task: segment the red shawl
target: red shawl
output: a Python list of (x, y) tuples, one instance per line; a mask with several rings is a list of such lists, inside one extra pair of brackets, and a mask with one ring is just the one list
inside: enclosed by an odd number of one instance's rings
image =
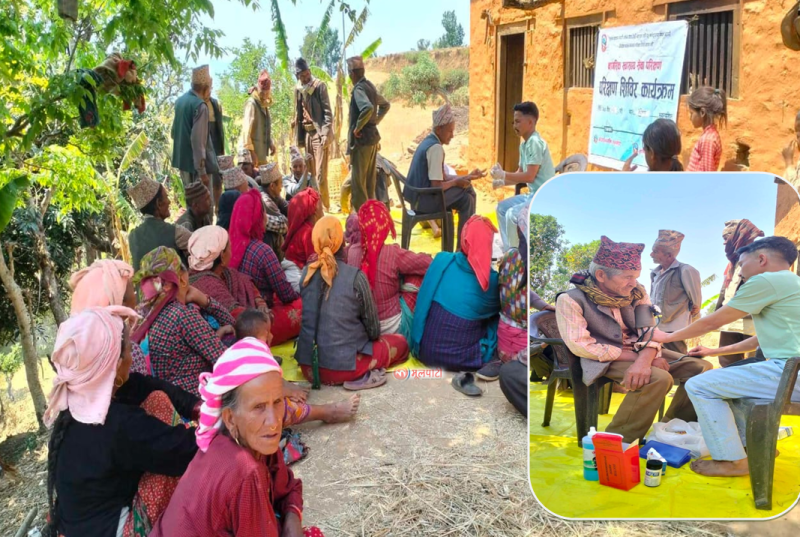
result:
[(369, 200), (358, 210), (358, 219), (360, 230), (363, 256), (361, 262), (361, 269), (367, 276), (371, 287), (374, 288), (376, 279), (379, 254), (389, 234), (396, 240), (396, 233), (395, 226), (388, 208), (383, 203), (376, 200)]
[(309, 255), (315, 251), (311, 237), (314, 225), (313, 219), (320, 201), (320, 195), (315, 189), (307, 188), (296, 195), (289, 201), (288, 214), (288, 229), (285, 240), (282, 246), (286, 258), (295, 263), (301, 268), (306, 264)]
[(725, 278), (723, 284), (723, 289), (727, 288), (732, 280), (739, 257), (736, 252), (740, 249), (753, 243), (757, 238), (766, 236), (764, 232), (758, 228), (750, 221), (742, 218), (736, 226), (733, 232), (729, 237), (725, 244), (725, 252), (728, 259), (729, 263), (725, 270)]
[(492, 248), (494, 235), (498, 231), (489, 219), (478, 215), (473, 215), (464, 225), (462, 232), (461, 251), (466, 257), (470, 266), (473, 270), (483, 291), (488, 290), (492, 266)]
[(262, 240), (265, 228), (265, 214), (261, 198), (257, 189), (252, 189), (238, 197), (234, 206), (229, 227), (229, 232), (232, 254), (229, 266), (235, 269), (239, 268), (246, 250), (252, 240)]

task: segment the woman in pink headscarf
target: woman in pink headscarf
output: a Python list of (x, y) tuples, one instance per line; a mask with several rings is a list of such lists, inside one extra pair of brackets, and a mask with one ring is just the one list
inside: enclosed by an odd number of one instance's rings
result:
[(150, 537), (167, 537), (189, 535), (196, 537), (215, 537), (219, 535), (232, 535), (240, 537), (314, 537), (322, 535), (318, 528), (302, 528), (303, 501), (302, 484), (285, 465), (280, 446), (284, 406), (282, 371), (266, 344), (254, 338), (245, 338), (229, 348), (217, 362), (212, 373), (205, 373), (200, 376), (200, 390), (203, 400), (197, 435), (198, 452), (180, 482), (171, 502), (154, 529)]
[(199, 416), (199, 399), (162, 381), (130, 372), (131, 356), (130, 331), (125, 321), (137, 317), (133, 310), (120, 306), (88, 307), (72, 316), (59, 327), (52, 358), (57, 373), (44, 417), (45, 424), (53, 428), (49, 444), (47, 485), (49, 505), (49, 523), (44, 535), (116, 537), (118, 535), (144, 537), (167, 504), (172, 491), (196, 452), (193, 429), (172, 425), (175, 411), (188, 420)]

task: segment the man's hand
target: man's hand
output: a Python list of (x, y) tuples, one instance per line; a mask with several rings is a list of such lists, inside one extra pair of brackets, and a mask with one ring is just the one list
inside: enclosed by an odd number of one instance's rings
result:
[(496, 189), (501, 188), (505, 186), (505, 181), (502, 179), (493, 179), (492, 184), (493, 189)]
[(476, 168), (467, 176), (471, 179), (477, 179), (482, 178), (486, 176), (486, 170), (482, 170), (478, 168)]
[(203, 185), (207, 188), (209, 188), (209, 176), (206, 174), (200, 176), (200, 179)]
[(286, 515), (281, 534), (281, 537), (303, 537), (304, 533), (300, 519), (295, 512), (291, 512)]
[(327, 136), (321, 135), (320, 137), (320, 141), (322, 148), (324, 148), (328, 146), (328, 142), (329, 138)]
[(714, 356), (717, 349), (713, 349), (702, 346), (697, 346), (687, 351), (689, 356), (702, 358), (710, 356)]
[(360, 139), (362, 136), (362, 134), (360, 130), (358, 130), (354, 129), (353, 134), (355, 138)]
[(630, 390), (635, 391), (648, 384), (650, 380), (651, 372), (651, 365), (649, 360), (647, 360), (640, 356), (637, 360), (635, 360), (627, 370), (624, 377), (623, 385)]
[(700, 305), (693, 305), (693, 306), (690, 313), (691, 317), (695, 317), (700, 313), (700, 309), (701, 309)]
[(672, 334), (668, 333), (656, 328), (653, 328), (652, 342), (659, 343), (667, 343), (672, 341), (670, 338)]
[(790, 167), (794, 165), (794, 156), (797, 149), (797, 140), (793, 139), (782, 151), (782, 155), (786, 165), (786, 167)]
[(556, 310), (555, 306), (551, 305), (546, 305), (542, 311), (550, 311), (555, 312)]
[(209, 297), (199, 290), (193, 286), (189, 286), (186, 296), (186, 303), (192, 303), (196, 304), (202, 308), (208, 307), (210, 301)]
[(651, 365), (655, 367), (659, 368), (665, 371), (669, 371), (670, 366), (669, 365), (667, 361), (667, 360), (662, 357), (661, 357), (654, 359)]
[(470, 180), (466, 178), (461, 177), (455, 180), (455, 184), (459, 187), (463, 189), (467, 189), (471, 187), (471, 182)]
[(501, 180), (505, 183), (506, 172), (502, 168), (502, 167), (498, 162), (491, 168), (490, 173), (494, 180)]
[(233, 326), (229, 325), (227, 325), (220, 327), (216, 332), (217, 336), (221, 339), (227, 335), (235, 335), (235, 331)]
[(638, 154), (635, 151), (625, 162), (622, 169), (623, 172), (628, 172), (636, 170), (638, 166), (632, 163), (632, 162)]
[(270, 142), (270, 155), (274, 155), (277, 153), (276, 148), (276, 147), (274, 144), (274, 142)]

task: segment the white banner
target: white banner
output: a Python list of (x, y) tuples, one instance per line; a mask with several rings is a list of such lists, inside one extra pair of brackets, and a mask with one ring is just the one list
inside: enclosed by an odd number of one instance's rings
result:
[(687, 21), (671, 21), (665, 22), (599, 30), (589, 143), (589, 162), (602, 166), (619, 170), (633, 153), (637, 154), (633, 162), (641, 167), (646, 167), (641, 140), (645, 128), (657, 118), (667, 118), (676, 122), (688, 29)]

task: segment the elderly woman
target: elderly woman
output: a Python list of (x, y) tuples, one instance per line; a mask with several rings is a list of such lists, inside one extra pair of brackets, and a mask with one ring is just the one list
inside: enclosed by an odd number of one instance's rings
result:
[[(226, 349), (220, 338), (226, 334), (232, 334), (233, 319), (227, 309), (206, 294), (189, 285), (189, 274), (174, 250), (162, 246), (144, 256), (140, 269), (134, 277), (134, 284), (139, 284), (144, 299), (137, 308), (141, 319), (134, 328), (132, 340), (142, 345), (148, 364), (148, 369), (153, 376), (167, 381), (198, 396), (197, 378), (200, 373), (209, 370)], [(216, 319), (222, 327), (216, 333), (202, 316), (201, 312)]]
[(384, 244), (389, 234), (396, 239), (396, 232), (390, 212), (383, 203), (375, 200), (369, 200), (358, 210), (358, 219), (360, 230), (360, 243), (353, 245), (348, 252), (347, 261), (349, 265), (360, 268), (367, 276), (376, 304), (381, 325), (381, 334), (401, 334), (408, 339), (410, 336), (415, 300), (406, 300), (403, 285), (418, 289), (432, 261), (431, 255), (419, 254), (402, 249), (398, 244)]
[(203, 401), (197, 438), (198, 452), (178, 486), (168, 507), (152, 532), (150, 537), (171, 537), (175, 536), (214, 537), (221, 535), (244, 537), (293, 537), (322, 535), (317, 528), (303, 529), (301, 522), (303, 509), (302, 484), (286, 466), (279, 447), (284, 411), (282, 372), (267, 346), (254, 338), (247, 338), (234, 344), (217, 362), (213, 374), (205, 373), (199, 377)]
[(477, 369), (490, 360), (497, 346), (497, 327), (500, 305), (497, 272), (491, 268), (492, 258), (492, 242), (496, 228), (487, 218), (475, 215), (465, 223), (461, 241), (461, 251), (456, 253), (442, 252), (437, 255), (427, 272), (419, 292), (414, 317), (410, 345), (415, 356), (426, 365), (443, 367), (454, 370)]
[(272, 331), (274, 344), (277, 345), (297, 336), (299, 332), (302, 303), (299, 295), (289, 282), (274, 251), (263, 242), (266, 216), (259, 192), (251, 189), (236, 202), (229, 232), (231, 247), (231, 258), (229, 266), (250, 277), (273, 313), (273, 322)]
[(345, 243), (343, 250), (345, 258), (349, 260), (349, 251), (352, 247), (354, 245), (361, 242), (361, 234), (360, 225), (357, 213), (354, 212), (349, 215), (346, 220), (345, 225), (344, 239)]
[[(195, 429), (172, 425), (175, 411), (187, 419), (197, 419), (200, 400), (163, 381), (129, 372), (131, 364), (131, 343), (125, 319), (137, 317), (134, 311), (120, 306), (85, 308), (60, 325), (51, 359), (57, 373), (44, 417), (45, 424), (53, 428), (49, 444), (47, 485), (49, 508), (49, 523), (44, 533), (49, 537), (95, 536), (100, 537), (145, 536), (168, 503), (175, 486), (196, 452)], [(151, 486), (142, 489), (145, 481)]]
[(292, 262), (300, 269), (304, 268), (309, 258), (314, 252), (314, 247), (311, 237), (314, 225), (323, 215), (323, 207), (319, 193), (312, 189), (306, 189), (295, 195), (289, 203), (288, 214), (288, 231), (282, 247), (287, 260)]
[(345, 389), (358, 390), (376, 387), (386, 383), (385, 369), (406, 360), (408, 355), (408, 344), (402, 335), (380, 335), (380, 321), (367, 277), (361, 270), (347, 265), (340, 250), (343, 240), (342, 224), (334, 217), (326, 215), (315, 224), (312, 238), (318, 258), (303, 270), (303, 308), (302, 327), (297, 347), (296, 358), (305, 377), (317, 387), (321, 384), (344, 384)]
[[(738, 250), (753, 243), (757, 238), (765, 236), (764, 232), (747, 219), (726, 221), (722, 236), (726, 255), (729, 261), (724, 273), (724, 280), (716, 306), (717, 310), (729, 302), (744, 282), (741, 273)], [(720, 328), (720, 347), (734, 344), (755, 335), (755, 328), (751, 316), (747, 315), (744, 319), (731, 323)], [(719, 357), (720, 366), (724, 367), (745, 359), (745, 354), (733, 354)]]
[(229, 311), (234, 319), (247, 308), (257, 308), (268, 312), (268, 306), (250, 278), (229, 267), (231, 256), (231, 247), (227, 231), (219, 226), (206, 226), (194, 232), (189, 241), (189, 259), (190, 273), (189, 282), (192, 286), (214, 299)]

